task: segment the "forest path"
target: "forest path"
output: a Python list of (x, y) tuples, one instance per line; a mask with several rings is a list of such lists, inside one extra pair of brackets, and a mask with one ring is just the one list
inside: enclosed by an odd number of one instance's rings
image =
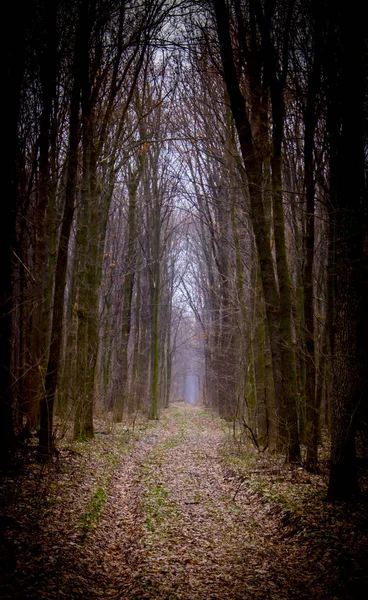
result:
[(96, 530), (87, 542), (85, 550), (85, 575), (89, 572), (88, 580), (95, 582), (90, 590), (91, 598), (158, 599), (233, 599), (256, 598), (279, 599), (308, 597), (301, 590), (301, 566), (296, 570), (292, 563), (287, 565), (283, 549), (280, 545), (279, 522), (256, 496), (242, 487), (239, 492), (239, 482), (226, 474), (220, 455), (226, 434), (223, 422), (212, 414), (199, 407), (177, 404), (164, 411), (160, 420), (151, 427), (115, 472), (105, 510)]
[(0, 597), (6, 600), (345, 600), (361, 600), (367, 598), (368, 582), (368, 513), (365, 499), (350, 508), (324, 502), (327, 485), (327, 475), (309, 474), (299, 467), (286, 466), (278, 456), (249, 452), (233, 440), (227, 424), (208, 410), (180, 403), (163, 410), (159, 421), (138, 420), (114, 425), (105, 420), (96, 421), (96, 436), (88, 442), (65, 441), (60, 447), (59, 460), (45, 464), (37, 461), (31, 448), (27, 462), (0, 477)]

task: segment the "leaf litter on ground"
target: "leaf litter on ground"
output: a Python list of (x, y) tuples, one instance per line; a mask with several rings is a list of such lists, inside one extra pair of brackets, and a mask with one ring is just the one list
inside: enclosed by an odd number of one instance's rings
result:
[(3, 502), (0, 521), (2, 528), (0, 561), (2, 581), (0, 598), (29, 599), (71, 599), (75, 598), (233, 600), (247, 599), (294, 600), (310, 599), (333, 600), (366, 598), (364, 588), (367, 584), (367, 532), (366, 493), (353, 508), (325, 503), (327, 471), (311, 474), (296, 466), (286, 466), (281, 458), (265, 453), (258, 453), (237, 442), (225, 422), (204, 408), (177, 403), (164, 410), (159, 421), (148, 422), (140, 421), (134, 429), (118, 424), (108, 436), (104, 421), (97, 422), (95, 439), (84, 443), (62, 443), (57, 463), (42, 466), (30, 456), (21, 469), (6, 474), (1, 483)]

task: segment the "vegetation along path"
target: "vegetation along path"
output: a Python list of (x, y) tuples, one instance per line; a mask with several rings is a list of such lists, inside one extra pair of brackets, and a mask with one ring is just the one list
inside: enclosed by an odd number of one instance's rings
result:
[[(282, 470), (275, 459), (253, 455), (254, 461), (246, 464), (236, 448), (226, 423), (203, 408), (178, 403), (163, 412), (160, 420), (143, 425), (133, 440), (122, 442), (122, 435), (114, 448), (110, 436), (102, 434), (76, 450), (65, 449), (64, 462), (48, 481), (48, 509), (43, 504), (37, 518), (43, 522), (34, 530), (12, 509), (13, 521), (7, 516), (7, 561), (13, 562), (13, 575), (4, 589), (1, 598), (25, 598), (210, 599), (245, 599), (360, 598), (362, 591), (364, 565), (355, 563), (358, 555), (362, 559), (366, 537), (360, 533), (364, 519), (358, 509), (349, 523), (334, 506), (333, 512), (316, 500), (325, 490), (319, 480), (300, 470)], [(272, 473), (278, 471), (277, 482), (291, 477), (288, 494), (299, 493), (294, 505), (300, 507), (300, 490), (310, 490), (316, 507), (309, 505), (309, 522), (290, 502), (288, 507), (262, 485), (258, 475), (265, 467), (268, 481), (272, 480)], [(78, 463), (89, 445), (90, 450), (83, 466), (66, 467), (71, 458)], [(22, 501), (31, 504), (33, 496), (30, 489)], [(23, 481), (30, 485), (29, 472)], [(40, 485), (40, 473), (33, 479)]]

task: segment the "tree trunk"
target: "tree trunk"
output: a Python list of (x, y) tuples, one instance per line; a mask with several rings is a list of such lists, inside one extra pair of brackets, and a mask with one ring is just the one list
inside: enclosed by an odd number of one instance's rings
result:
[(42, 110), (40, 120), (40, 128), (39, 177), (38, 194), (35, 219), (36, 226), (35, 235), (33, 300), (33, 306), (30, 328), (30, 371), (28, 375), (28, 395), (25, 410), (27, 417), (27, 428), (33, 428), (37, 423), (40, 399), (43, 393), (44, 375), (47, 362), (49, 323), (50, 297), (48, 286), (48, 268), (47, 237), (52, 234), (47, 229), (48, 222), (47, 215), (51, 208), (51, 195), (53, 191), (50, 163), (51, 140), (56, 138), (52, 134), (51, 120), (53, 104), (56, 93), (56, 79), (58, 63), (57, 50), (57, 34), (56, 27), (57, 3), (45, 2), (43, 7), (42, 32), (45, 39), (43, 54), (41, 58), (40, 72), (42, 91)]
[(307, 448), (306, 465), (308, 469), (313, 470), (317, 467), (318, 453), (320, 405), (316, 391), (316, 366), (314, 320), (314, 255), (315, 233), (315, 187), (313, 154), (314, 146), (314, 137), (316, 124), (315, 105), (318, 88), (320, 84), (320, 48), (318, 42), (316, 29), (314, 44), (315, 52), (312, 70), (308, 83), (306, 109), (304, 117), (305, 121), (304, 146), (304, 170), (306, 202), (305, 253), (304, 282), (304, 327), (306, 377), (305, 382), (306, 406), (306, 442)]
[[(284, 422), (285, 417), (282, 413), (283, 405), (283, 399), (281, 373), (279, 324), (279, 295), (276, 281), (268, 227), (265, 215), (261, 192), (262, 186), (263, 160), (260, 150), (254, 142), (245, 99), (240, 89), (234, 62), (229, 26), (229, 17), (225, 2), (221, 0), (214, 0), (217, 27), (225, 81), (237, 130), (244, 165), (248, 176), (252, 223), (260, 264), (260, 270), (265, 301), (272, 360), (276, 403), (277, 416), (280, 423)], [(261, 107), (253, 106), (252, 111), (256, 114), (263, 115)]]
[(73, 88), (71, 97), (70, 112), (68, 159), (67, 168), (67, 176), (64, 211), (63, 215), (56, 268), (51, 331), (51, 338), (48, 363), (45, 380), (45, 392), (41, 400), (40, 411), (40, 433), (39, 450), (41, 455), (50, 456), (53, 449), (53, 416), (55, 397), (57, 387), (62, 343), (62, 324), (64, 313), (64, 298), (68, 258), (68, 247), (74, 211), (76, 189), (77, 185), (78, 151), (79, 116), (81, 81), (80, 67), (81, 49), (87, 43), (85, 28), (81, 10), (76, 35), (73, 66)]
[[(330, 108), (335, 118), (329, 120), (331, 151), (331, 185), (332, 201), (335, 211), (332, 217), (334, 221), (336, 236), (335, 271), (336, 275), (336, 287), (333, 362), (333, 393), (330, 476), (328, 494), (331, 500), (351, 500), (358, 491), (355, 439), (359, 415), (367, 412), (367, 310), (368, 268), (367, 238), (368, 224), (368, 195), (366, 174), (365, 138), (362, 123), (366, 122), (367, 112), (365, 100), (366, 82), (363, 77), (357, 80), (354, 72), (364, 72), (367, 63), (366, 34), (364, 23), (363, 7), (357, 13), (346, 6), (339, 13), (331, 42), (336, 41), (334, 32), (338, 33), (339, 45), (334, 45), (336, 49), (343, 47), (344, 51), (337, 64), (337, 87), (330, 89)], [(336, 64), (327, 63), (333, 72), (327, 73), (333, 77)], [(326, 48), (326, 60), (330, 61), (329, 48)], [(337, 125), (337, 129), (332, 130), (331, 125)], [(355, 70), (350, 68), (354, 62)]]
[[(336, 216), (338, 237), (336, 256), (336, 282), (337, 290), (334, 351), (333, 360), (333, 400), (331, 440), (331, 463), (328, 495), (330, 499), (350, 499), (358, 492), (355, 441), (358, 413), (364, 400), (366, 381), (365, 366), (361, 363), (362, 358), (359, 354), (359, 329), (364, 309), (361, 305), (363, 300), (362, 277), (363, 268), (362, 260), (363, 240), (361, 234), (361, 220), (358, 213), (350, 207), (338, 209)], [(352, 171), (349, 170), (349, 182)], [(356, 209), (358, 204), (354, 202)]]
[(115, 417), (118, 421), (122, 421), (124, 409), (127, 407), (131, 414), (134, 410), (133, 396), (130, 397), (128, 384), (129, 378), (129, 341), (131, 328), (132, 314), (132, 301), (136, 264), (137, 210), (137, 196), (138, 188), (144, 169), (144, 157), (141, 153), (137, 158), (137, 166), (134, 172), (130, 174), (129, 191), (128, 222), (128, 233), (127, 231), (128, 242), (127, 253), (125, 259), (125, 270), (122, 305), (123, 309), (121, 330), (122, 334), (121, 367), (121, 389), (118, 396), (115, 409), (116, 413)]
[(153, 224), (152, 257), (151, 277), (150, 284), (151, 291), (150, 295), (151, 301), (151, 343), (150, 376), (150, 396), (149, 419), (158, 419), (159, 367), (159, 308), (161, 280), (160, 273), (161, 269), (160, 262), (160, 233), (161, 229), (160, 208), (158, 198), (154, 199), (155, 205), (154, 209)]
[(288, 267), (286, 252), (282, 183), (282, 161), (281, 150), (283, 134), (283, 110), (282, 101), (279, 97), (272, 99), (274, 128), (273, 142), (272, 175), (273, 212), (277, 270), (279, 289), (280, 306), (279, 313), (279, 341), (280, 349), (283, 409), (282, 414), (283, 423), (281, 423), (282, 444), (286, 453), (287, 461), (294, 462), (300, 460), (300, 454), (297, 412), (297, 392), (295, 363), (291, 327), (291, 284)]
[(11, 375), (12, 353), (12, 323), (13, 301), (12, 291), (13, 285), (13, 254), (16, 238), (17, 184), (16, 175), (19, 149), (18, 144), (18, 121), (19, 117), (26, 45), (26, 37), (28, 20), (35, 9), (34, 2), (30, 2), (20, 12), (18, 5), (14, 4), (9, 5), (9, 14), (3, 21), (3, 38), (6, 42), (6, 61), (7, 65), (4, 86), (8, 93), (4, 94), (5, 131), (4, 146), (6, 150), (3, 157), (3, 197), (0, 207), (0, 255), (2, 259), (2, 270), (0, 300), (0, 460), (6, 459), (12, 447), (14, 439), (12, 408)]

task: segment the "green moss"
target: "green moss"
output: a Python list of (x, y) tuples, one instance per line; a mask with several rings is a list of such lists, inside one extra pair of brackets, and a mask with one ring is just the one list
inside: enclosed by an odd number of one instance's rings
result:
[[(111, 483), (112, 475), (122, 456), (127, 456), (134, 448), (135, 442), (140, 436), (129, 433), (120, 438), (115, 438), (108, 451), (100, 447), (100, 457), (103, 461), (104, 465), (104, 475), (99, 478), (96, 487), (93, 491), (90, 500), (83, 513), (78, 519), (77, 526), (81, 534), (81, 541), (84, 542), (89, 532), (95, 529), (101, 516)], [(78, 440), (81, 444), (74, 440), (74, 447), (81, 453), (88, 453), (84, 440)]]
[(80, 435), (78, 435), (75, 437), (75, 441), (79, 443), (84, 443), (89, 442), (91, 438), (88, 437), (84, 434)]
[(85, 511), (79, 520), (78, 524), (81, 530), (81, 537), (82, 541), (84, 541), (89, 531), (95, 528), (97, 524), (103, 509), (107, 497), (106, 490), (102, 487), (97, 487)]
[(144, 522), (147, 529), (151, 532), (160, 534), (160, 538), (171, 533), (171, 529), (167, 522), (168, 516), (172, 515), (175, 509), (175, 505), (170, 498), (167, 490), (160, 484), (158, 485), (148, 486), (143, 495), (142, 505), (145, 516)]

